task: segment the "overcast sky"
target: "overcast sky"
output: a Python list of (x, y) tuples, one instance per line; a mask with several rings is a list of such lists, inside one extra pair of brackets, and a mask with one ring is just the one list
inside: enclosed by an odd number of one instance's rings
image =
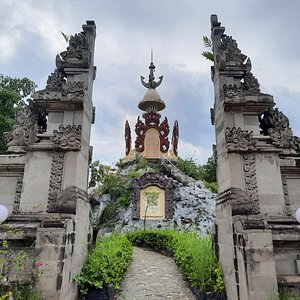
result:
[(127, 118), (133, 131), (137, 116), (142, 114), (137, 105), (147, 90), (140, 84), (140, 75), (148, 77), (149, 70), (150, 50), (154, 49), (154, 62), (156, 66), (156, 78), (164, 74), (164, 81), (157, 90), (166, 104), (166, 108), (161, 114), (168, 117), (171, 126), (178, 119), (180, 129), (179, 154), (182, 158), (194, 158), (200, 163), (205, 163), (212, 152), (212, 145), (215, 141), (214, 129), (210, 122), (209, 108), (213, 106), (213, 87), (210, 77), (210, 63), (200, 55), (203, 50), (202, 35), (210, 35), (210, 14), (217, 14), (222, 25), (226, 27), (225, 33), (234, 37), (243, 53), (251, 58), (253, 68), (252, 72), (258, 78), (262, 92), (272, 94), (278, 108), (288, 116), (295, 135), (300, 135), (300, 112), (299, 108), (300, 94), (300, 1), (296, 0), (209, 1), (195, 0), (154, 0), (150, 1), (134, 0), (39, 0), (0, 0), (0, 73), (14, 77), (27, 77), (36, 82), (40, 89), (44, 89), (48, 75), (55, 69), (55, 56), (66, 49), (66, 44), (60, 33), (73, 34), (81, 31), (81, 26), (88, 20), (94, 20), (97, 27), (95, 62), (98, 70), (94, 86), (93, 101), (96, 108), (96, 122), (93, 126), (91, 143), (94, 147), (94, 160), (98, 159), (103, 163), (115, 163), (125, 154), (124, 123)]

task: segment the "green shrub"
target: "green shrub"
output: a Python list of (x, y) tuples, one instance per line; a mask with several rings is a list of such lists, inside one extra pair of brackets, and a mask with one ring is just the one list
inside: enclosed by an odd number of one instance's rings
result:
[(90, 252), (80, 274), (77, 275), (74, 279), (78, 284), (79, 291), (81, 295), (87, 294), (89, 288), (103, 288), (105, 285), (114, 289), (119, 289), (123, 274), (130, 262), (132, 257), (133, 249), (131, 244), (126, 236), (113, 234), (112, 236), (98, 238), (95, 247)]
[(145, 245), (160, 251), (168, 251), (172, 253), (177, 264), (180, 270), (186, 278), (190, 281), (192, 286), (203, 291), (211, 291), (220, 292), (224, 291), (224, 286), (222, 270), (219, 264), (212, 248), (212, 240), (210, 236), (204, 237), (199, 237), (196, 233), (175, 231), (171, 230), (147, 230), (145, 231), (140, 230), (126, 234), (128, 238), (132, 243), (139, 245)]

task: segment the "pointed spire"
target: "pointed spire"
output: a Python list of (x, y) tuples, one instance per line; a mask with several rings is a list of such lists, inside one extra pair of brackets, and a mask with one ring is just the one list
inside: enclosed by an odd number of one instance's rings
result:
[(145, 77), (141, 76), (141, 81), (144, 87), (149, 88), (154, 89), (160, 85), (163, 79), (163, 76), (160, 76), (158, 82), (155, 81), (154, 73), (155, 69), (155, 66), (153, 62), (153, 51), (151, 48), (151, 60), (149, 68), (150, 70), (149, 78), (149, 82), (147, 83), (144, 81)]

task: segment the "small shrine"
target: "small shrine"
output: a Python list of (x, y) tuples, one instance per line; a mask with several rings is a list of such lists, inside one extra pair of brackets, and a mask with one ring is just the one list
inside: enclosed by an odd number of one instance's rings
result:
[(155, 66), (153, 62), (153, 56), (151, 53), (151, 62), (149, 67), (150, 73), (148, 82), (144, 81), (145, 77), (141, 76), (141, 83), (148, 89), (142, 100), (138, 103), (138, 108), (145, 112), (142, 116), (143, 120), (139, 116), (135, 125), (136, 141), (135, 139), (134, 149), (132, 148), (131, 129), (128, 121), (125, 122), (125, 138), (126, 148), (124, 161), (129, 161), (141, 156), (147, 159), (160, 159), (165, 158), (173, 160), (177, 160), (178, 156), (178, 149), (177, 151), (179, 132), (177, 120), (174, 124), (171, 145), (170, 147), (169, 134), (169, 124), (166, 116), (163, 121), (160, 120), (161, 116), (159, 112), (165, 109), (166, 105), (156, 90), (156, 89), (162, 82), (164, 76), (159, 76), (159, 81), (156, 81), (154, 76)]

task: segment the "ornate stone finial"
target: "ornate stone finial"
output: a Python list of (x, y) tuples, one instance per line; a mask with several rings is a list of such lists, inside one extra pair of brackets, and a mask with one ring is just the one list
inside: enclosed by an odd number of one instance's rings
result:
[(149, 68), (150, 70), (149, 78), (149, 82), (147, 83), (144, 81), (145, 77), (141, 76), (141, 81), (144, 87), (148, 88), (154, 89), (160, 85), (163, 79), (163, 76), (160, 76), (158, 82), (155, 81), (154, 73), (155, 69), (155, 66), (153, 62), (153, 52), (151, 48), (151, 60)]

